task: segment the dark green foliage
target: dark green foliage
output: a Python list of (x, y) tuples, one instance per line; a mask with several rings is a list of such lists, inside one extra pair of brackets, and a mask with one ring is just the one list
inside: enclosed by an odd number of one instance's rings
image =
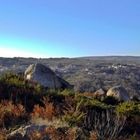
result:
[(79, 95), (76, 97), (76, 101), (78, 102), (82, 102), (81, 106), (84, 108), (88, 106), (93, 107), (101, 108), (102, 109), (106, 109), (112, 107), (109, 105), (105, 104), (105, 103), (93, 98), (86, 97), (81, 95)]
[(131, 116), (140, 115), (140, 103), (139, 102), (129, 101), (127, 102), (126, 102), (119, 104), (116, 108), (117, 115), (118, 114), (127, 116)]
[(81, 107), (83, 103), (82, 99), (81, 101), (74, 105), (68, 107), (66, 111), (65, 110), (65, 114), (62, 118), (62, 120), (67, 122), (70, 126), (77, 126), (83, 122), (85, 115), (85, 114), (81, 109)]
[(43, 94), (43, 90), (40, 85), (39, 87), (38, 84), (24, 80), (24, 77), (10, 73), (8, 73), (4, 75), (0, 78), (0, 100), (11, 100), (15, 103), (22, 103), (25, 107), (27, 111), (31, 111), (36, 103), (42, 105), (42, 101), (41, 101), (43, 98), (41, 94)]
[(102, 102), (106, 103), (104, 104), (113, 105), (117, 105), (119, 103), (117, 99), (111, 96), (106, 96), (103, 100)]
[(61, 94), (65, 96), (75, 96), (75, 94), (74, 90), (70, 89), (66, 89), (64, 90), (59, 94)]

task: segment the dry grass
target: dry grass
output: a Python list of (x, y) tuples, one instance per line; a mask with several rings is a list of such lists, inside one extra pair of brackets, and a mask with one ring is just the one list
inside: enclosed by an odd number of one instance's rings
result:
[(97, 135), (95, 131), (93, 131), (90, 133), (90, 137), (89, 140), (97, 140)]
[(51, 121), (47, 119), (37, 118), (32, 118), (31, 122), (36, 125), (41, 125), (54, 126), (55, 128), (64, 127), (69, 127), (68, 123), (61, 120), (62, 119), (56, 118), (52, 119)]
[(33, 117), (31, 118), (39, 118), (51, 120), (54, 118), (55, 113), (55, 109), (53, 103), (50, 103), (47, 101), (43, 103), (45, 104), (44, 107), (38, 106), (40, 105), (35, 105), (31, 116)]
[[(16, 123), (17, 123), (18, 118), (20, 118), (24, 116), (25, 115), (25, 111), (24, 107), (20, 104), (14, 105), (16, 104), (14, 104), (10, 101), (2, 101), (0, 105), (0, 127), (7, 127), (9, 125)], [(6, 124), (7, 126), (5, 126)]]
[(0, 140), (7, 140), (7, 137), (5, 132), (3, 131), (5, 130), (0, 130)]

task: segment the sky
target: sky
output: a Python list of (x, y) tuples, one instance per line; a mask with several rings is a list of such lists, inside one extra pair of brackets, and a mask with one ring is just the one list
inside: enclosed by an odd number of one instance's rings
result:
[(58, 57), (70, 57), (93, 56), (121, 55), (127, 55), (140, 56), (140, 0), (0, 0), (0, 57), (35, 57), (39, 58)]

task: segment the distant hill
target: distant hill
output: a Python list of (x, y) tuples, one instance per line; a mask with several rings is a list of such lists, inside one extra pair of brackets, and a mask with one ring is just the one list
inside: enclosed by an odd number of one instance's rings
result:
[(47, 59), (25, 58), (0, 58), (0, 72), (1, 74), (7, 71), (13, 71), (22, 74), (29, 65), (32, 64), (38, 63), (38, 62), (50, 67), (57, 75), (63, 78), (70, 83), (70, 84), (75, 85), (75, 89), (76, 91), (85, 92), (93, 92), (101, 88), (102, 88), (106, 91), (107, 90), (112, 86), (121, 85), (126, 88), (130, 95), (140, 95), (140, 57), (138, 56), (108, 56), (94, 57), (90, 56), (90, 57), (68, 58), (51, 58)]

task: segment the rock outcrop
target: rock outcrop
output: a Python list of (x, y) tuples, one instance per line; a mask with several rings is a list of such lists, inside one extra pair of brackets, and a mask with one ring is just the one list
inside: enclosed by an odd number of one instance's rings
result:
[(56, 75), (51, 69), (42, 64), (38, 63), (37, 64), (33, 64), (29, 66), (26, 70), (24, 74), (25, 79), (34, 81), (47, 88), (55, 89), (59, 89), (70, 88), (72, 87), (69, 83), (64, 80)]
[(115, 98), (119, 101), (126, 101), (130, 100), (130, 97), (128, 93), (125, 89), (126, 88), (124, 88), (121, 86), (115, 86), (111, 88), (110, 88), (107, 93), (107, 96), (111, 96)]

